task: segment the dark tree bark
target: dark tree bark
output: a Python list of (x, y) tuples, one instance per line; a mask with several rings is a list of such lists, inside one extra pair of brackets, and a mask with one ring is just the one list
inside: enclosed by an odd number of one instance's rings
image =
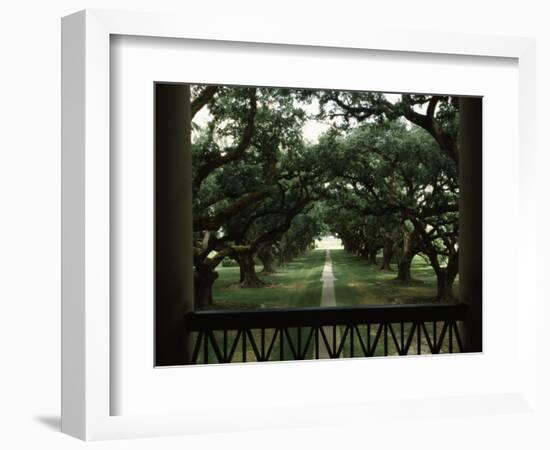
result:
[(280, 267), (284, 267), (289, 261), (290, 258), (288, 253), (287, 246), (281, 242), (275, 243), (276, 253), (277, 265)]
[(274, 262), (273, 254), (272, 253), (271, 248), (263, 248), (265, 249), (261, 249), (258, 253), (258, 257), (262, 263), (263, 265), (262, 273), (269, 274), (274, 273), (275, 271), (273, 266)]
[(357, 121), (362, 122), (373, 116), (380, 116), (384, 114), (388, 117), (394, 118), (398, 116), (404, 116), (411, 122), (427, 131), (434, 138), (441, 150), (458, 165), (458, 153), (457, 136), (446, 132), (436, 120), (436, 111), (438, 102), (442, 101), (445, 97), (436, 95), (430, 98), (427, 104), (426, 113), (424, 114), (417, 112), (411, 104), (400, 102), (397, 106), (388, 101), (379, 101), (377, 105), (364, 106), (349, 104), (344, 101), (336, 94), (332, 94), (330, 99), (344, 111), (344, 117), (354, 117)]
[(211, 269), (208, 265), (202, 265), (204, 266), (195, 267), (194, 276), (194, 285), (195, 309), (201, 310), (202, 309), (207, 309), (213, 305), (212, 288), (215, 281), (219, 275), (216, 271)]
[(255, 119), (257, 107), (256, 87), (248, 89), (250, 101), (250, 107), (247, 114), (246, 126), (240, 139), (234, 147), (227, 148), (223, 154), (212, 159), (197, 168), (193, 181), (193, 188), (194, 192), (199, 190), (202, 183), (211, 172), (220, 167), (241, 158), (251, 143), (255, 129)]
[(217, 230), (230, 219), (250, 205), (270, 196), (271, 192), (269, 186), (256, 191), (247, 193), (220, 211), (214, 217), (196, 217), (193, 221), (193, 227), (194, 231), (201, 231), (208, 230), (215, 231)]
[(417, 220), (413, 220), (414, 226), (424, 243), (422, 251), (426, 254), (435, 273), (437, 278), (437, 300), (441, 302), (444, 301), (454, 301), (455, 299), (452, 290), (452, 286), (458, 274), (459, 268), (459, 252), (454, 249), (451, 241), (447, 246), (447, 263), (446, 267), (441, 267), (438, 251), (433, 244), (432, 239), (428, 234), (421, 223)]
[(405, 284), (412, 282), (411, 272), (411, 268), (412, 258), (410, 255), (406, 255), (399, 259), (397, 266), (398, 266), (398, 273), (396, 279), (398, 281)]
[(377, 263), (377, 258), (376, 260), (377, 253), (377, 249), (373, 247), (374, 248), (369, 249), (368, 258), (368, 264), (371, 265), (376, 265)]
[(219, 87), (211, 85), (205, 87), (200, 93), (191, 103), (191, 118), (193, 118), (210, 100), (214, 95), (217, 91)]
[(376, 260), (377, 253), (380, 248), (381, 247), (377, 244), (370, 243), (365, 245), (364, 245), (359, 252), (360, 256), (366, 258), (368, 266), (369, 265), (376, 265), (377, 263), (377, 258)]
[(449, 259), (447, 266), (436, 271), (437, 281), (437, 299), (442, 302), (449, 301), (456, 301), (455, 297), (453, 293), (452, 287), (458, 273), (459, 266), (458, 265), (458, 254), (454, 253)]
[(411, 269), (412, 260), (418, 251), (416, 232), (403, 229), (403, 238), (402, 247), (399, 252), (397, 264), (398, 266), (398, 273), (396, 279), (396, 281), (406, 284), (412, 282)]
[(240, 286), (243, 288), (254, 288), (263, 287), (267, 284), (261, 280), (257, 275), (255, 270), (254, 255), (251, 251), (240, 251), (236, 257), (237, 262), (239, 263), (240, 271)]
[(428, 103), (426, 114), (424, 115), (417, 112), (411, 107), (407, 108), (403, 111), (403, 115), (411, 122), (425, 129), (435, 139), (441, 150), (457, 164), (458, 164), (458, 155), (457, 136), (444, 131), (436, 119), (435, 115), (437, 103), (445, 97), (435, 95), (431, 97)]
[(285, 266), (292, 261), (292, 256), (288, 250), (283, 250), (279, 255), (279, 261), (278, 265), (281, 266)]
[(383, 248), (383, 255), (382, 264), (380, 268), (380, 270), (387, 271), (391, 271), (391, 260), (393, 256), (393, 242), (387, 240)]

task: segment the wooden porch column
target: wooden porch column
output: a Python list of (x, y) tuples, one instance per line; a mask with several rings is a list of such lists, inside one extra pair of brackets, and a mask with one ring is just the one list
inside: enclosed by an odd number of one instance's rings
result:
[(460, 120), (459, 139), (459, 178), (460, 188), (459, 211), (459, 252), (460, 301), (469, 304), (469, 317), (465, 324), (464, 345), (467, 352), (482, 352), (482, 98), (462, 97), (459, 101)]
[(155, 84), (155, 365), (174, 365), (185, 364), (189, 358), (186, 335), (182, 320), (184, 314), (193, 309), (192, 211), (192, 184), (190, 90), (188, 85), (168, 84)]

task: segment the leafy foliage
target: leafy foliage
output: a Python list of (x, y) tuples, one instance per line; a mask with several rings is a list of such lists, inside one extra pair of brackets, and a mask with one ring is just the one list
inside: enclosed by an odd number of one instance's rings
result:
[[(195, 277), (196, 287), (211, 291), (216, 266), (229, 257), (240, 264), (242, 286), (262, 285), (254, 280), (254, 258), (259, 255), (267, 271), (274, 257), (282, 264), (313, 247), (316, 239), (325, 234), (338, 234), (349, 251), (366, 256), (373, 256), (380, 248), (401, 260), (422, 253), (430, 262), (437, 276), (455, 277), (451, 273), (458, 256), (458, 194), (457, 143), (458, 115), (456, 98), (424, 95), (402, 95), (398, 101), (390, 102), (384, 94), (372, 93), (265, 88), (248, 88), (198, 85), (193, 88), (192, 114), (202, 114), (202, 120), (193, 122), (193, 157)], [(314, 144), (304, 138), (304, 125), (313, 117), (331, 126)], [(198, 296), (211, 302), (211, 292)], [(312, 113), (313, 104), (319, 105), (317, 113)]]

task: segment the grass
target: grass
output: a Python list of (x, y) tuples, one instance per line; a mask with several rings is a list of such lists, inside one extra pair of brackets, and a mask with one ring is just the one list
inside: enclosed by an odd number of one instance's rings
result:
[[(239, 270), (238, 266), (218, 267), (219, 277), (213, 286), (214, 309), (242, 309), (304, 307), (319, 307), (321, 298), (322, 286), (321, 277), (325, 260), (325, 249), (317, 249), (306, 254), (285, 266), (277, 269), (276, 273), (266, 275), (258, 274), (262, 280), (270, 284), (266, 288), (239, 288)], [(415, 257), (410, 270), (414, 281), (409, 285), (403, 285), (395, 281), (396, 272), (380, 271), (378, 266), (368, 265), (365, 260), (347, 253), (343, 250), (332, 248), (331, 255), (335, 279), (335, 293), (337, 306), (349, 306), (375, 304), (416, 303), (434, 302), (436, 293), (436, 279), (432, 268), (420, 257)], [(284, 360), (293, 359), (290, 352), (286, 347), (281, 350), (278, 338), (273, 347), (272, 360)], [(351, 345), (349, 338), (344, 348), (343, 356), (351, 356)], [(421, 344), (421, 353), (429, 353), (427, 342), (423, 336)], [(388, 349), (389, 356), (397, 353), (395, 347), (390, 338)], [(289, 329), (290, 338), (296, 343), (298, 329)], [(242, 357), (241, 349), (237, 349), (233, 361), (240, 361)], [(266, 330), (265, 339), (269, 342), (275, 330)], [(247, 357), (248, 361), (255, 360), (252, 350), (247, 348)], [(383, 356), (383, 347), (379, 344), (376, 350), (376, 356)], [(360, 344), (356, 336), (353, 343), (357, 355)], [(377, 326), (373, 326), (370, 331), (371, 339), (376, 335)], [(405, 324), (404, 332), (407, 336), (412, 324)], [(416, 337), (409, 354), (416, 353)], [(443, 343), (442, 353), (448, 352), (448, 343)], [(397, 327), (394, 331), (400, 340), (401, 330)], [(259, 330), (253, 330), (257, 343), (259, 338)], [(453, 287), (458, 295), (458, 280)], [(230, 339), (234, 338), (235, 332), (231, 331), (229, 335)], [(308, 328), (302, 328), (302, 336), (307, 332)], [(344, 328), (339, 326), (341, 336)], [(213, 359), (214, 355), (210, 352), (209, 357)], [(444, 324), (438, 323), (438, 328)], [(363, 337), (366, 330), (362, 330)], [(313, 353), (306, 358), (313, 357)]]
[[(331, 250), (331, 256), (333, 263), (333, 271), (336, 279), (335, 286), (336, 303), (340, 306), (349, 306), (375, 304), (402, 304), (434, 302), (437, 294), (437, 281), (432, 268), (421, 256), (415, 256), (411, 266), (412, 281), (408, 286), (395, 281), (396, 272), (379, 270), (379, 265), (368, 265), (364, 259), (350, 254), (342, 250)], [(397, 351), (391, 337), (388, 341), (388, 355), (396, 355)], [(422, 336), (421, 343), (421, 353), (429, 353), (429, 348), (426, 339)], [(351, 345), (348, 340), (344, 348), (344, 356), (349, 356), (351, 352)], [(445, 353), (449, 351), (448, 335), (442, 346), (441, 352)], [(394, 324), (394, 331), (399, 341), (401, 337), (401, 330), (398, 324)], [(375, 356), (383, 356), (383, 345), (377, 345)], [(407, 337), (413, 325), (405, 323), (403, 331)], [(417, 342), (415, 336), (410, 354), (417, 353)], [(378, 325), (371, 327), (370, 333), (372, 339), (375, 335)], [(456, 296), (458, 296), (458, 277), (453, 287)], [(355, 349), (359, 349), (359, 340), (355, 337), (354, 342)], [(441, 330), (442, 322), (435, 325)]]
[[(424, 259), (416, 255), (412, 262), (411, 271), (413, 282), (409, 285), (404, 285), (395, 281), (396, 272), (379, 270), (379, 266), (368, 265), (364, 259), (350, 254), (342, 250), (332, 250), (331, 255), (333, 263), (333, 271), (336, 279), (335, 286), (336, 301), (339, 306), (349, 306), (373, 304), (396, 304), (433, 302), (437, 293), (436, 278), (432, 268)], [(458, 285), (456, 281), (454, 288), (458, 294)]]
[[(213, 291), (214, 309), (245, 309), (266, 308), (311, 307), (319, 306), (322, 289), (321, 277), (325, 261), (325, 250), (318, 249), (310, 252), (282, 267), (278, 267), (275, 273), (264, 275), (259, 272), (259, 277), (270, 285), (262, 288), (239, 288), (239, 267), (230, 266), (218, 268), (219, 277), (214, 284)], [(281, 349), (279, 338), (274, 342), (271, 360), (277, 361), (294, 359), (288, 347)], [(288, 330), (291, 339), (296, 343), (298, 332), (297, 327)], [(265, 338), (267, 343), (271, 342), (275, 330), (265, 330)], [(235, 352), (234, 361), (242, 361), (242, 351), (239, 347)], [(254, 360), (253, 350), (247, 348), (247, 360)], [(251, 330), (258, 343), (260, 336), (260, 330)], [(231, 330), (228, 335), (231, 342), (235, 338), (236, 332)], [(213, 361), (214, 355), (211, 351), (209, 356)], [(256, 269), (258, 273), (262, 268), (257, 266)], [(216, 333), (218, 338), (221, 338), (221, 333)], [(308, 330), (302, 327), (303, 334)]]
[[(262, 288), (239, 288), (239, 267), (221, 267), (217, 269), (219, 277), (214, 284), (213, 290), (214, 308), (233, 309), (305, 307), (319, 306), (322, 287), (321, 276), (324, 265), (325, 255), (325, 250), (314, 250), (293, 261), (284, 267), (277, 268), (275, 273), (266, 275), (259, 274), (260, 278), (270, 285)], [(261, 267), (255, 267), (259, 273)]]
[[(239, 266), (218, 267), (219, 277), (213, 287), (214, 309), (245, 309), (268, 308), (307, 307), (319, 306), (321, 296), (322, 284), (320, 280), (325, 260), (325, 249), (317, 249), (306, 254), (283, 267), (279, 267), (274, 274), (258, 274), (269, 286), (262, 288), (239, 288)], [(411, 270), (413, 281), (410, 285), (404, 285), (394, 281), (397, 272), (380, 271), (378, 266), (368, 265), (365, 260), (339, 249), (332, 249), (331, 254), (335, 279), (335, 289), (337, 306), (349, 306), (375, 304), (418, 303), (434, 301), (437, 292), (435, 276), (433, 270), (422, 257), (416, 256), (413, 260)], [(454, 285), (455, 295), (458, 296), (458, 278)], [(262, 267), (256, 266), (258, 273)]]

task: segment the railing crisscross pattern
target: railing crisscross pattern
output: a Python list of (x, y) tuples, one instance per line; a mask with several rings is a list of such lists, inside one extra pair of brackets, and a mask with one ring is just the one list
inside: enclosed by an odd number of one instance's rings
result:
[(463, 304), (443, 305), (407, 305), (373, 306), (349, 308), (305, 308), (301, 309), (244, 311), (235, 312), (209, 311), (189, 313), (186, 317), (186, 325), (191, 334), (192, 344), (191, 364), (228, 363), (232, 362), (297, 360), (326, 358), (386, 356), (393, 355), (453, 353), (464, 351), (460, 325), (466, 316), (467, 307)]

